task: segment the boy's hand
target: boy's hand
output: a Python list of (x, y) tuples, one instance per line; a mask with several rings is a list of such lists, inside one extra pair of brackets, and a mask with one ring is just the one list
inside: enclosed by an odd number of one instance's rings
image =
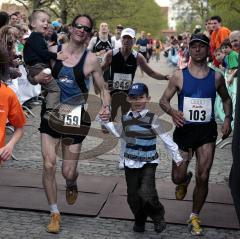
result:
[(59, 60), (63, 61), (67, 59), (69, 57), (62, 52), (64, 51), (61, 51), (57, 53), (57, 60)]

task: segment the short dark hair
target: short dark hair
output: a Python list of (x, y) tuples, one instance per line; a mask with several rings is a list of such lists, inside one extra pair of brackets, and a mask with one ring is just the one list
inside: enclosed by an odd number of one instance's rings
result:
[(91, 15), (85, 14), (80, 14), (76, 16), (72, 21), (71, 25), (74, 26), (77, 19), (81, 17), (84, 17), (88, 19), (90, 23), (91, 27), (92, 30), (94, 26), (94, 22), (93, 19), (89, 16)]
[(8, 13), (4, 11), (0, 11), (0, 28), (3, 27), (3, 26), (8, 24), (9, 20), (9, 14)]
[(217, 16), (213, 16), (212, 15), (211, 20), (217, 20), (220, 24), (222, 22), (222, 18), (221, 17), (216, 15)]
[(21, 15), (20, 11), (15, 11), (13, 14), (17, 16), (17, 15)]
[(224, 40), (221, 44), (220, 48), (227, 47), (233, 48), (232, 47), (232, 46), (229, 39), (228, 38)]

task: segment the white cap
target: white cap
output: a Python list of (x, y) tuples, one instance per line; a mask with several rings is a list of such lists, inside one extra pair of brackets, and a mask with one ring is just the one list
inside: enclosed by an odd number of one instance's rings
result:
[(201, 29), (201, 25), (197, 25), (196, 24), (195, 29)]
[(135, 38), (135, 31), (131, 28), (127, 28), (123, 29), (121, 33), (121, 37), (126, 36), (130, 36), (131, 38)]

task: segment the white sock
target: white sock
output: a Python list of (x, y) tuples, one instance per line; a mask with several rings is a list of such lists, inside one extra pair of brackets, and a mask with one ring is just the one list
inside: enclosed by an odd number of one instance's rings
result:
[(54, 213), (59, 213), (58, 206), (57, 208), (57, 204), (51, 204), (50, 206), (50, 210), (51, 214)]
[(200, 214), (192, 213), (190, 215), (190, 219), (194, 216), (198, 216)]

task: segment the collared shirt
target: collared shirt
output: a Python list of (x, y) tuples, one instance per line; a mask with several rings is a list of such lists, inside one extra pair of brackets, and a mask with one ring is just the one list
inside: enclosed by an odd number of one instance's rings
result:
[[(112, 122), (106, 123), (104, 124), (108, 130), (112, 132), (114, 135), (122, 138), (124, 142), (124, 145), (122, 145), (120, 155), (124, 160), (124, 165), (129, 168), (141, 168), (147, 163), (155, 163), (159, 164), (161, 157), (168, 157), (172, 159), (177, 163), (183, 160), (179, 152), (177, 144), (173, 141), (172, 137), (166, 132), (162, 124), (160, 118), (155, 115), (153, 120), (152, 123), (152, 128), (156, 134), (156, 135), (160, 137), (163, 142), (165, 147), (167, 151), (167, 155), (164, 151), (164, 153), (159, 152), (159, 158), (150, 162), (138, 161), (129, 159), (124, 157), (124, 153), (126, 145), (124, 138), (124, 134), (122, 126), (122, 124), (117, 124)], [(128, 115), (132, 113), (133, 117), (136, 118), (140, 116), (144, 118), (149, 110), (145, 109), (140, 112), (135, 112), (130, 110), (127, 114)]]

